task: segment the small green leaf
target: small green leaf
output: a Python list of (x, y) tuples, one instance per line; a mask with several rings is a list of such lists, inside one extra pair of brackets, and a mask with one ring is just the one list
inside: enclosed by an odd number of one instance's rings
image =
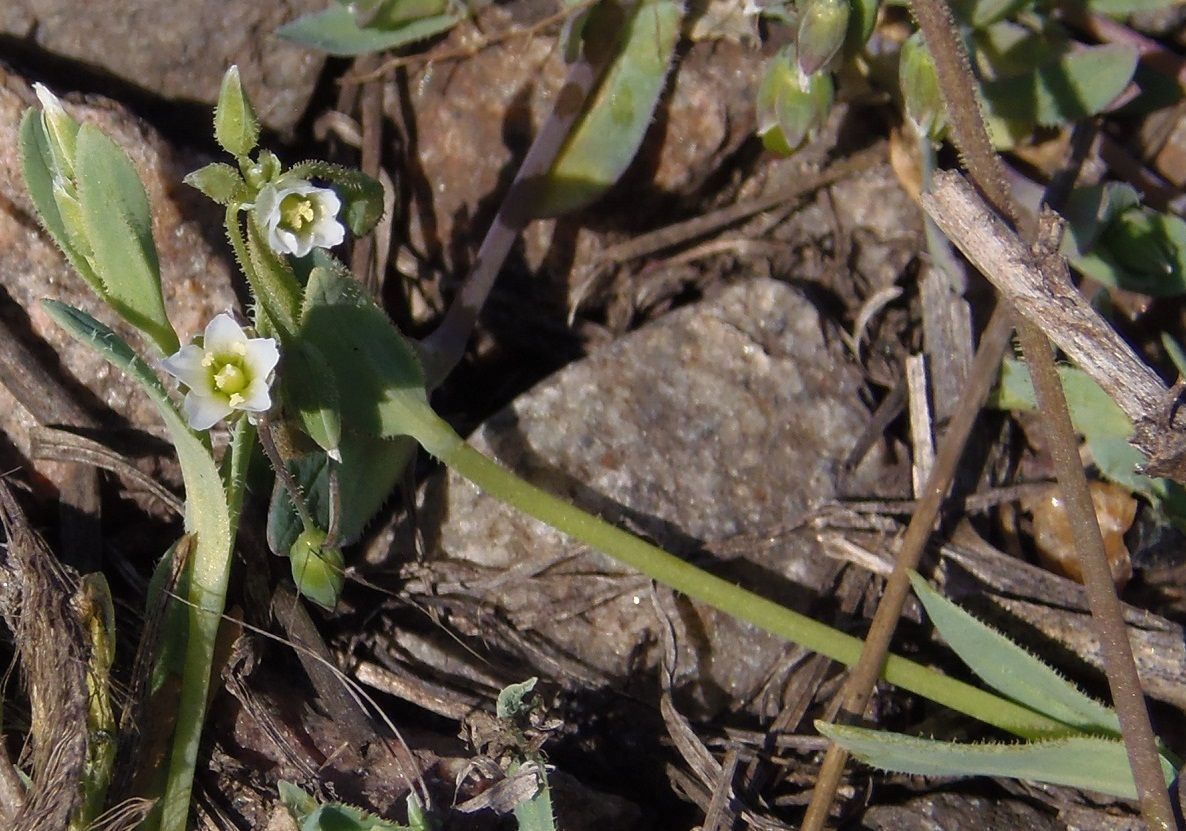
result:
[[(338, 467), (340, 498), (339, 536), (344, 546), (356, 541), (386, 502), (403, 477), (415, 455), (417, 444), (409, 438), (379, 439), (356, 433), (347, 433), (342, 436), (339, 449), (342, 459)], [(325, 528), (330, 525), (329, 466), (324, 453), (312, 453), (289, 462), (288, 467), (305, 497), (306, 504), (316, 520)], [(287, 493), (281, 486), (273, 490), (267, 521), (267, 537), (270, 549), (279, 554), (287, 552), (303, 528)]]
[[(1034, 781), (1085, 789), (1128, 799), (1136, 798), (1136, 791), (1124, 744), (1118, 739), (1078, 736), (1055, 740), (1012, 744), (963, 744), (916, 738), (900, 734), (815, 721), (817, 730), (866, 764), (880, 769), (925, 776), (993, 776)], [(1173, 781), (1177, 771), (1163, 756), (1161, 761), (1167, 784)]]
[(870, 38), (875, 26), (880, 6), (880, 0), (852, 0), (852, 8), (848, 23), (848, 30), (845, 42), (846, 54), (858, 54)]
[(496, 700), (496, 717), (501, 720), (514, 720), (520, 717), (525, 709), (524, 701), (534, 689), (538, 679), (533, 677), (519, 683), (510, 685), (501, 690)]
[[(556, 216), (590, 204), (621, 177), (638, 151), (658, 103), (679, 37), (685, 5), (674, 0), (640, 0), (616, 36), (616, 56), (587, 102), (584, 113), (574, 127), (548, 174), (544, 177), (534, 210), (537, 216)], [(622, 11), (612, 3), (595, 6), (585, 27), (585, 50), (605, 47), (597, 42), (609, 26), (601, 17), (612, 19)]]
[(1186, 222), (1175, 216), (1154, 211), (1140, 204), (1140, 195), (1130, 186), (1121, 182), (1077, 188), (1068, 200), (1064, 213), (1068, 221), (1068, 232), (1064, 238), (1062, 250), (1075, 268), (1106, 286), (1142, 293), (1157, 297), (1170, 297), (1186, 294)]
[[(1146, 476), (1136, 471), (1147, 461), (1144, 455), (1129, 443), (1133, 428), (1128, 418), (1109, 396), (1085, 373), (1077, 368), (1062, 366), (1058, 370), (1076, 431), (1082, 434), (1092, 458), (1104, 477), (1145, 496), (1180, 529), (1186, 530), (1186, 489), (1171, 480)], [(1031, 410), (1035, 408), (1034, 395), (1028, 372), (1024, 365), (1014, 360), (1008, 360), (1002, 363), (1001, 380), (990, 401), (996, 408), (1014, 410)]]
[(1182, 0), (1083, 0), (1088, 11), (1113, 17), (1123, 17), (1140, 12), (1155, 12), (1181, 5)]
[(260, 126), (251, 104), (242, 86), (238, 67), (233, 65), (226, 71), (222, 80), (214, 117), (214, 134), (217, 142), (226, 151), (237, 158), (244, 158), (257, 146), (260, 130)]
[(1000, 121), (1032, 126), (1053, 126), (1076, 121), (1099, 113), (1116, 99), (1127, 87), (1133, 76), (1139, 56), (1135, 48), (1128, 45), (1110, 44), (1074, 50), (1030, 74), (989, 81), (982, 86), (990, 118), (997, 123), (994, 127), (999, 133)]
[(185, 176), (184, 183), (198, 190), (215, 202), (225, 207), (234, 204), (239, 204), (248, 198), (248, 191), (241, 175), (235, 168), (223, 163), (211, 163)]
[(958, 21), (975, 29), (979, 29), (1003, 19), (1014, 15), (1025, 6), (1032, 4), (1033, 0), (952, 0), (951, 5), (952, 11)]
[(937, 592), (919, 575), (912, 571), (910, 575), (911, 584), (940, 635), (972, 671), (991, 687), (1017, 702), (1084, 732), (1104, 731), (1119, 735), (1119, 721), (1114, 711), (1087, 696), (1046, 664), (992, 628), (984, 624)]
[[(556, 831), (554, 815), (546, 769), (541, 763), (534, 761), (529, 764), (538, 781), (538, 789), (533, 796), (515, 806), (514, 813), (518, 826), (518, 831)], [(509, 771), (512, 775), (520, 771), (528, 765), (512, 766)]]
[(938, 76), (933, 57), (924, 44), (920, 33), (914, 33), (902, 46), (899, 63), (899, 84), (904, 100), (906, 114), (918, 132), (934, 141), (940, 140), (945, 133), (947, 124), (946, 109), (938, 81)]
[(972, 34), (973, 58), (980, 76), (985, 80), (993, 80), (1015, 76), (1032, 74), (1044, 66), (1056, 61), (1068, 51), (1070, 45), (1064, 30), (1054, 26), (1038, 29), (1010, 20), (1002, 20)]
[(337, 56), (353, 56), (397, 48), (441, 34), (454, 26), (461, 18), (456, 14), (445, 14), (422, 18), (390, 30), (361, 27), (348, 7), (335, 3), (323, 11), (304, 16), (279, 28), (276, 33), (279, 37)]
[(290, 177), (302, 179), (320, 179), (328, 183), (343, 202), (339, 217), (354, 236), (359, 237), (371, 231), (383, 214), (383, 189), (378, 181), (358, 170), (320, 161), (306, 161), (293, 166), (286, 175)]
[(298, 337), (313, 343), (332, 369), (341, 399), (342, 427), (382, 438), (414, 434), (413, 425), (428, 409), (423, 372), (415, 352), (386, 316), (351, 278), (322, 267), (315, 267), (309, 276)]
[(117, 312), (149, 338), (164, 355), (173, 354), (179, 347), (178, 338), (166, 314), (161, 288), (158, 258), (152, 235), (152, 216), (145, 191), (129, 158), (113, 141), (92, 125), (83, 125), (78, 132), (76, 162), (78, 196), (96, 271), (107, 290), (105, 298)]
[(301, 831), (416, 831), (419, 825), (412, 828), (384, 820), (359, 808), (341, 803), (320, 803), (313, 797), (294, 784), (282, 780), (278, 787), (280, 799), (291, 816), (298, 824)]
[(283, 400), (297, 418), (304, 432), (331, 456), (336, 456), (341, 439), (341, 423), (337, 385), (330, 366), (312, 343), (297, 339), (284, 352), (284, 372), (280, 375)]
[(449, 9), (449, 0), (384, 0), (384, 2), (378, 3), (363, 22), (366, 28), (392, 31), (418, 20), (444, 15)]

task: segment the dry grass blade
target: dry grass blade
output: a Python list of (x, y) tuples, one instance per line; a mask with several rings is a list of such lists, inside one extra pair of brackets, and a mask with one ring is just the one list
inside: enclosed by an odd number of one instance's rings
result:
[(0, 516), (9, 542), (4, 557), (0, 559), (0, 612), (14, 633), (31, 704), (31, 734), (33, 749), (33, 776), (24, 804), (13, 819), (12, 827), (28, 831), (62, 831), (80, 804), (87, 742), (87, 637), (74, 605), (76, 585), (42, 539), (31, 529), (21, 507), (6, 484), (0, 480)]

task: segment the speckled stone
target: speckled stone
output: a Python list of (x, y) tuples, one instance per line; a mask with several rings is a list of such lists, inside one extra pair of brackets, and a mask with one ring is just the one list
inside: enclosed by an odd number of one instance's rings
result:
[(282, 0), (278, 2), (252, 2), (245, 0), (7, 0), (0, 4), (0, 32), (58, 57), (91, 66), (166, 99), (215, 103), (223, 73), (232, 64), (238, 64), (247, 90), (264, 124), (281, 131), (291, 128), (304, 113), (325, 60), (323, 54), (278, 39), (272, 34), (279, 26), (303, 14), (324, 8), (326, 0)]
[[(132, 425), (145, 429), (160, 425), (158, 414), (145, 394), (91, 350), (74, 342), (42, 312), (39, 302), (47, 296), (73, 305), (114, 327), (147, 356), (152, 357), (135, 332), (98, 300), (71, 268), (38, 223), (24, 186), (17, 144), (17, 129), (22, 112), (36, 99), (22, 79), (0, 72), (0, 285), (9, 298), (2, 311), (17, 329), (56, 352), (67, 376), (86, 387), (98, 401)], [(165, 303), (174, 325), (183, 341), (201, 330), (212, 315), (236, 307), (226, 255), (211, 246), (219, 242), (222, 233), (216, 225), (198, 220), (204, 198), (180, 183), (184, 174), (198, 163), (179, 159), (153, 131), (115, 104), (97, 99), (85, 105), (65, 101), (66, 110), (80, 122), (97, 124), (129, 154), (145, 186), (154, 212), (154, 235), (159, 254)], [(20, 453), (28, 453), (31, 418), (0, 386), (0, 428)], [(217, 214), (208, 210), (202, 215), (208, 220)]]
[[(682, 556), (743, 534), (762, 535), (797, 518), (816, 501), (836, 495), (841, 461), (868, 417), (858, 398), (859, 376), (808, 300), (787, 285), (762, 279), (733, 286), (716, 299), (680, 310), (549, 378), (484, 424), (470, 440), (482, 451), (535, 484), (654, 539)], [(503, 609), (520, 628), (535, 630), (564, 650), (611, 677), (623, 678), (658, 661), (658, 627), (648, 584), (611, 561), (487, 497), (463, 479), (448, 474), (436, 557), (492, 568), (500, 574), (480, 596)], [(701, 704), (745, 702), (756, 692), (787, 647), (783, 642), (712, 610), (682, 604), (680, 674), (696, 687)], [(765, 595), (800, 606), (829, 589), (835, 572), (809, 531), (782, 535), (779, 546), (755, 546), (716, 571)]]

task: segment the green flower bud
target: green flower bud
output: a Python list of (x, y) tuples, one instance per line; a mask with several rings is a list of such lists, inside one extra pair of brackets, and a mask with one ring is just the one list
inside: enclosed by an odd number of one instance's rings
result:
[(260, 131), (260, 125), (242, 86), (237, 66), (232, 65), (223, 76), (214, 117), (214, 134), (219, 145), (226, 151), (239, 158), (247, 156), (256, 146)]
[(302, 532), (289, 551), (289, 557), (293, 579), (300, 593), (311, 601), (328, 610), (332, 610), (336, 606), (344, 584), (344, 559), (339, 549), (323, 547), (326, 537), (324, 532), (314, 529)]
[(1146, 207), (1133, 207), (1116, 216), (1103, 230), (1098, 244), (1123, 268), (1155, 284), (1174, 275), (1178, 262), (1167, 223), (1169, 218)]
[(264, 150), (259, 153), (256, 162), (242, 161), (240, 166), (247, 184), (254, 190), (258, 190), (266, 184), (273, 181), (279, 177), (282, 170), (282, 166), (278, 158), (270, 151)]
[(803, 76), (796, 65), (792, 46), (783, 50), (769, 62), (765, 76), (759, 88), (757, 101), (758, 133), (767, 149), (774, 153), (789, 154), (801, 145), (812, 130), (822, 125), (833, 103), (834, 86), (830, 74), (821, 72)]
[(57, 176), (72, 182), (75, 176), (74, 163), (79, 124), (66, 113), (59, 99), (55, 96), (43, 85), (39, 83), (33, 86), (42, 108), (42, 122), (49, 140), (53, 163)]
[(933, 57), (923, 42), (920, 33), (915, 33), (904, 43), (900, 54), (899, 71), (899, 82), (905, 102), (906, 114), (918, 133), (936, 141), (942, 140), (947, 124), (946, 110), (940, 89)]
[(798, 65), (803, 75), (809, 76), (817, 72), (832, 60), (844, 44), (851, 10), (849, 0), (807, 0), (802, 9), (798, 31)]

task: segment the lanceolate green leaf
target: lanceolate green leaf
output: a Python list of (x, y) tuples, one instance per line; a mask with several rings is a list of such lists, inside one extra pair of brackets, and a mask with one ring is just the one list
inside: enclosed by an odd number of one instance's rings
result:
[(286, 406), (291, 409), (305, 433), (324, 450), (336, 455), (341, 439), (341, 423), (337, 385), (329, 365), (313, 343), (303, 340), (295, 340), (285, 354), (285, 365), (281, 380)]
[(224, 605), (231, 560), (232, 530), (223, 484), (207, 443), (189, 428), (172, 403), (158, 377), (115, 332), (80, 310), (55, 301), (42, 301), (46, 312), (74, 338), (96, 350), (108, 361), (140, 384), (152, 399), (167, 428), (179, 460), (186, 491), (185, 529), (196, 536), (189, 574), (189, 621), (185, 666), (178, 720), (169, 766), (168, 787), (161, 800), (160, 829), (179, 831), (186, 827), (192, 783), (210, 681), (210, 670), (215, 640)]
[(83, 125), (78, 132), (75, 162), (79, 202), (95, 268), (107, 290), (106, 299), (122, 316), (148, 336), (164, 355), (173, 354), (179, 347), (178, 339), (167, 317), (161, 292), (159, 266), (152, 234), (152, 218), (146, 194), (129, 159), (113, 141), (92, 125)]
[(244, 201), (247, 197), (247, 187), (239, 171), (229, 165), (222, 163), (211, 163), (185, 176), (184, 183), (198, 190), (223, 207)]
[(333, 3), (324, 11), (304, 16), (278, 29), (276, 34), (285, 39), (338, 56), (355, 56), (404, 46), (445, 32), (458, 22), (460, 17), (452, 13), (418, 19), (392, 29), (360, 27), (354, 15), (346, 5)]
[[(537, 206), (538, 215), (553, 216), (585, 206), (601, 195), (621, 176), (635, 156), (646, 132), (663, 88), (679, 36), (685, 6), (675, 0), (640, 0), (619, 35), (619, 51), (586, 106), (586, 111), (575, 127), (544, 182)], [(604, 11), (598, 6), (585, 26), (586, 50), (591, 48), (590, 41), (608, 33), (604, 22), (595, 20)], [(605, 5), (604, 15), (610, 18), (619, 7), (611, 3)]]
[[(1082, 736), (1046, 741), (1011, 744), (961, 744), (916, 738), (900, 734), (817, 722), (816, 729), (861, 761), (877, 768), (917, 775), (944, 776), (986, 775), (1029, 780), (1086, 789), (1129, 799), (1137, 796), (1124, 746), (1121, 740)], [(1167, 784), (1175, 778), (1176, 770), (1162, 757), (1162, 765)]]
[(992, 628), (984, 624), (937, 592), (917, 573), (911, 572), (909, 580), (940, 635), (974, 673), (995, 690), (1024, 705), (1085, 732), (1104, 731), (1119, 735), (1120, 726), (1115, 712), (1084, 694), (1046, 664)]

